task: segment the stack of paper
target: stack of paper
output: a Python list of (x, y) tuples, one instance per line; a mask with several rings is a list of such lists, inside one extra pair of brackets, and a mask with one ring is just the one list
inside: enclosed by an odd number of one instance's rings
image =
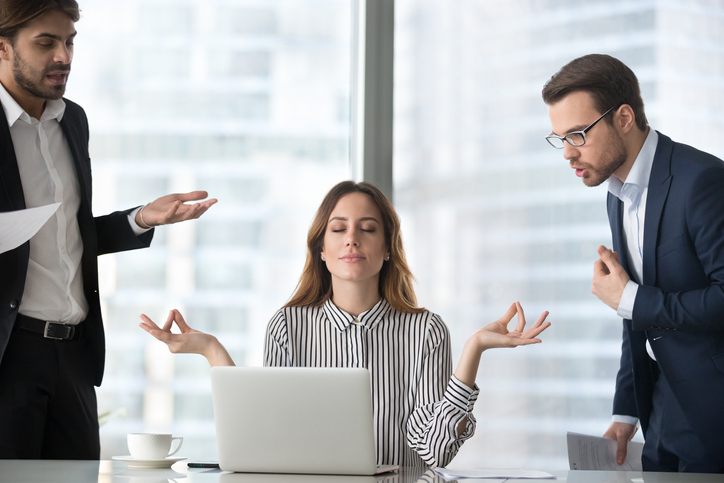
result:
[(617, 442), (612, 439), (568, 432), (567, 437), (570, 470), (598, 470), (621, 471), (642, 471), (642, 465), (641, 460), (644, 443), (629, 441), (627, 449), (627, 458), (623, 465), (617, 465), (616, 458)]

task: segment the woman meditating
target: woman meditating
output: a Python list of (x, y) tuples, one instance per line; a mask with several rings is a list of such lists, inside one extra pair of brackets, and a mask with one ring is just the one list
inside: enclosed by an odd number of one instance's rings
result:
[[(326, 196), (318, 210), (308, 234), (306, 263), (297, 288), (290, 301), (274, 315), (267, 328), (264, 355), (265, 366), (328, 367), (364, 367), (370, 370), (376, 438), (377, 463), (407, 466), (446, 466), (476, 428), (472, 411), (479, 392), (475, 380), (482, 352), (496, 347), (512, 347), (542, 342), (536, 337), (549, 326), (545, 311), (527, 331), (523, 309), (516, 301), (500, 319), (477, 330), (465, 343), (460, 360), (453, 374), (449, 331), (440, 317), (418, 306), (412, 284), (413, 278), (405, 258), (398, 216), (390, 202), (379, 189), (369, 183), (346, 181), (335, 185)], [(140, 327), (167, 344), (172, 353), (199, 353), (206, 357), (211, 366), (235, 364), (224, 347), (214, 336), (189, 328), (179, 311), (172, 309), (162, 329), (144, 314)], [(517, 324), (514, 330), (508, 331), (508, 323), (517, 313)], [(180, 335), (170, 332), (173, 322), (180, 328)]]

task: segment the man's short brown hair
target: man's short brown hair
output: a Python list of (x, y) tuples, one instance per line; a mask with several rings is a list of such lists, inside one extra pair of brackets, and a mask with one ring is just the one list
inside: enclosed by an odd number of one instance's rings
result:
[(76, 0), (0, 0), (0, 36), (9, 40), (11, 44), (14, 44), (19, 31), (27, 25), (28, 23), (49, 11), (57, 10), (66, 14), (76, 23), (80, 18), (80, 11)]
[(630, 106), (634, 112), (637, 128), (646, 132), (647, 124), (643, 100), (641, 96), (638, 80), (632, 70), (619, 60), (608, 55), (600, 54), (589, 54), (572, 61), (560, 69), (543, 87), (542, 96), (545, 103), (549, 105), (554, 104), (573, 92), (583, 91), (590, 94), (597, 109), (602, 113), (611, 108), (626, 104)]

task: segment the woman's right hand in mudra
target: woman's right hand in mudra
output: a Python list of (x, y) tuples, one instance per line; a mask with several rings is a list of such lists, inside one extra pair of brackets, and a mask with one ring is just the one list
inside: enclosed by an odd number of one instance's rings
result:
[[(162, 329), (146, 315), (141, 313), (140, 317), (144, 321), (138, 325), (157, 339), (166, 344), (172, 353), (193, 353), (200, 354), (207, 358), (211, 366), (222, 365), (234, 365), (233, 361), (224, 347), (215, 336), (193, 329), (187, 324), (179, 310), (174, 309), (169, 312), (168, 317)], [(175, 322), (181, 333), (173, 333), (171, 329)]]

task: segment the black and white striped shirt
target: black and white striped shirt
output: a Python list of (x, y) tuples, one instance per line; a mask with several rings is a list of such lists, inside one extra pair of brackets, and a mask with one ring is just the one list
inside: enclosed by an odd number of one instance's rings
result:
[[(464, 441), (473, 435), (476, 426), (472, 411), (479, 392), (477, 385), (472, 390), (453, 376), (449, 331), (439, 316), (427, 311), (420, 313), (401, 313), (394, 308), (383, 298), (379, 303), (356, 318), (340, 309), (329, 300), (323, 306), (287, 307), (280, 309), (269, 323), (266, 334), (264, 362), (265, 366), (330, 367), (364, 367), (370, 371), (374, 414), (378, 464), (396, 464), (406, 466), (446, 466), (454, 457)], [(467, 416), (465, 432), (458, 438), (457, 426)]]

